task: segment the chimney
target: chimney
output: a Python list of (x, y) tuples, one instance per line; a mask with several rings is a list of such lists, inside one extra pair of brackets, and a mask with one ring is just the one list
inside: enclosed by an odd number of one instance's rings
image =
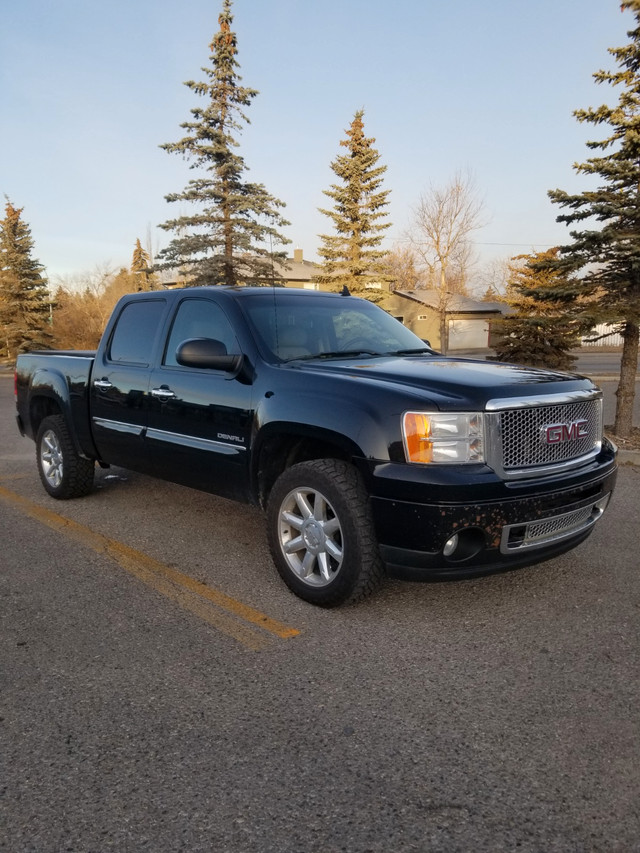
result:
[(294, 249), (294, 256), (293, 258), (294, 262), (298, 263), (302, 263), (303, 261), (303, 249), (299, 248), (295, 248), (297, 249)]

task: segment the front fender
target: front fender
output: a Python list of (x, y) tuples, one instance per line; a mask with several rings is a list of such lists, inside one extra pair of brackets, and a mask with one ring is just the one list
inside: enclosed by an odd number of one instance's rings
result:
[(362, 397), (349, 398), (316, 390), (313, 394), (297, 389), (292, 393), (277, 393), (265, 400), (256, 412), (256, 434), (272, 435), (274, 431), (283, 430), (337, 444), (350, 456), (388, 461), (395, 458), (396, 446), (401, 437), (400, 429), (402, 408), (386, 405), (383, 400), (377, 399), (373, 402)]

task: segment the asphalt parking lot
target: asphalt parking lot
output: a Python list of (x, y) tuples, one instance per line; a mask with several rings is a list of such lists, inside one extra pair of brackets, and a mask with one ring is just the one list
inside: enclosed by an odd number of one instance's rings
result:
[(256, 510), (117, 469), (100, 471), (94, 493), (81, 501), (54, 502), (44, 494), (36, 474), (33, 443), (19, 436), (13, 421), (12, 381), (0, 374), (0, 643), (0, 849), (13, 853), (179, 851), (365, 853), (381, 851), (640, 851), (640, 773), (637, 756), (640, 727), (640, 582), (637, 550), (640, 467), (624, 464), (610, 510), (589, 540), (575, 551), (540, 566), (455, 584), (389, 581), (378, 595), (356, 607), (325, 612), (305, 604), (285, 590), (267, 556), (261, 514)]

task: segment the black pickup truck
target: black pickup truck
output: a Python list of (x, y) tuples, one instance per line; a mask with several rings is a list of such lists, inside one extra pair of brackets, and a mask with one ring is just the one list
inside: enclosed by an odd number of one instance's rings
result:
[(603, 437), (601, 392), (588, 378), (504, 364), (442, 357), (379, 307), (351, 296), (281, 288), (215, 287), (133, 294), (120, 299), (96, 352), (32, 352), (18, 357), (16, 376), (17, 419), (20, 432), (35, 440), (37, 464), (44, 488), (55, 499), (85, 496), (92, 488), (95, 466), (116, 465), (265, 508), (270, 548), (277, 569), (288, 586), (303, 599), (326, 607), (359, 599), (375, 588), (387, 570), (404, 577), (465, 576), (542, 561), (575, 547), (587, 537), (607, 506), (616, 478), (615, 448)]

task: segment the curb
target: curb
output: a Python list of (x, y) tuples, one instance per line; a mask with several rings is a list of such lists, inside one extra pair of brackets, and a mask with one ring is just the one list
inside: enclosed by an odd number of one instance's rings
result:
[(620, 450), (619, 448), (617, 456), (618, 465), (631, 465), (640, 467), (640, 451), (636, 450)]
[[(602, 381), (619, 381), (619, 374), (591, 374), (581, 373), (580, 376), (585, 376), (595, 382)], [(640, 382), (640, 374), (636, 374), (635, 382)]]

